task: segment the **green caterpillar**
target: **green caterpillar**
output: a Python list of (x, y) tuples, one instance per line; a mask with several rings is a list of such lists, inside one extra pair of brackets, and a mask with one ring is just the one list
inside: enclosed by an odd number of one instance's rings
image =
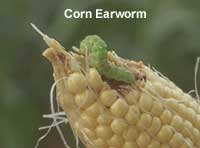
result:
[(122, 67), (118, 67), (115, 65), (110, 63), (107, 58), (107, 45), (99, 36), (95, 35), (90, 35), (92, 36), (88, 36), (83, 40), (81, 41), (80, 46), (80, 52), (81, 54), (85, 54), (87, 49), (87, 51), (89, 55), (89, 65), (96, 68), (100, 74), (104, 76), (109, 79), (112, 79), (130, 84), (133, 84), (135, 81), (133, 75), (126, 69)]

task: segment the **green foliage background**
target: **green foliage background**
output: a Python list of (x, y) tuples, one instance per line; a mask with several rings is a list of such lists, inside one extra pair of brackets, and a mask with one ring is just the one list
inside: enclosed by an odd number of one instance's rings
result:
[[(0, 148), (32, 148), (36, 142), (36, 139), (43, 133), (36, 130), (40, 126), (52, 123), (41, 118), (42, 114), (49, 113), (49, 91), (52, 83), (53, 83), (51, 67), (47, 60), (41, 56), (42, 51), (47, 47), (44, 43), (41, 38), (29, 25), (30, 21), (34, 23), (50, 36), (55, 38), (63, 44), (67, 49), (71, 49), (72, 45), (78, 46), (80, 40), (87, 35), (92, 34), (97, 34), (106, 40), (109, 46), (116, 50), (118, 54), (124, 57), (136, 60), (143, 60), (146, 64), (150, 64), (167, 76), (187, 92), (194, 88), (193, 76), (194, 67), (197, 56), (200, 56), (200, 1), (196, 0), (192, 0), (188, 1), (184, 0), (170, 0), (166, 1), (156, 0), (125, 0), (121, 1), (107, 0), (96, 0), (92, 1), (88, 0), (81, 1), (75, 0), (62, 0), (58, 1), (48, 0), (19, 0), (15, 1), (11, 0), (2, 0), (0, 7), (0, 47), (1, 51), (0, 56), (0, 135)], [(148, 19), (143, 20), (97, 20), (93, 19), (89, 20), (83, 19), (65, 19), (63, 13), (66, 8), (70, 8), (76, 10), (93, 10), (96, 8), (101, 8), (109, 10), (146, 10)], [(64, 147), (56, 131), (55, 130), (41, 143), (40, 148), (47, 148)], [(66, 134), (67, 138), (71, 141), (73, 138), (66, 127), (62, 128)]]

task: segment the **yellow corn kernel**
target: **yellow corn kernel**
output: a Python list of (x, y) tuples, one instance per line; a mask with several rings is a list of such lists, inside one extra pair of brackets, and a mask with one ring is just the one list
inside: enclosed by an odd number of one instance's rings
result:
[(149, 148), (160, 148), (160, 143), (158, 141), (154, 140), (150, 141), (152, 142), (146, 147)]
[(125, 100), (120, 98), (121, 99), (117, 99), (113, 104), (110, 109), (112, 114), (117, 117), (123, 117), (127, 112), (129, 107)]
[(95, 147), (100, 148), (108, 148), (108, 146), (105, 140), (103, 140), (99, 138), (95, 140), (94, 139), (93, 143)]
[(158, 133), (162, 125), (161, 126), (161, 122), (160, 119), (158, 117), (154, 117), (152, 121), (152, 123), (150, 127), (147, 131), (149, 135), (154, 136)]
[(110, 127), (106, 126), (103, 126), (101, 125), (96, 128), (96, 133), (99, 138), (107, 140), (108, 139), (112, 136), (113, 133)]
[(179, 105), (176, 99), (170, 98), (171, 99), (167, 99), (165, 103), (166, 103), (167, 107), (169, 107), (170, 110), (178, 111), (178, 105)]
[(194, 124), (196, 120), (196, 112), (194, 112), (194, 110), (190, 108), (188, 108), (186, 114), (186, 119), (190, 121), (190, 122)]
[(171, 127), (167, 125), (166, 125), (162, 126), (162, 127), (157, 136), (160, 142), (164, 143), (168, 143), (169, 139), (170, 140), (173, 135), (173, 131)]
[[(59, 101), (61, 102), (59, 103), (67, 108), (73, 108), (71, 107), (76, 106), (75, 99), (74, 100), (74, 95), (70, 93), (65, 93), (68, 95), (66, 95), (62, 98), (58, 98), (58, 102)], [(59, 97), (59, 94), (58, 95)]]
[(82, 125), (90, 129), (94, 129), (96, 127), (97, 123), (95, 119), (96, 118), (93, 118), (86, 114), (81, 114), (81, 116), (80, 121)]
[(127, 127), (129, 128), (123, 131), (123, 138), (127, 141), (135, 141), (135, 139), (137, 139), (139, 135), (139, 133), (138, 129), (134, 126), (129, 126), (131, 127)]
[(144, 93), (143, 93), (140, 98), (139, 103), (139, 105), (142, 111), (147, 112), (149, 112), (151, 110), (153, 102), (152, 103), (152, 98), (146, 94)]
[(91, 139), (92, 140), (96, 139), (97, 137), (95, 132), (93, 132), (95, 131), (87, 128), (83, 128), (82, 132), (87, 136), (87, 138)]
[(161, 102), (159, 101), (154, 101), (153, 104), (151, 111), (151, 113), (155, 116), (160, 116), (164, 109), (164, 108)]
[(149, 138), (149, 134), (148, 136), (146, 132), (142, 132), (142, 134), (141, 132), (138, 138), (137, 137), (136, 143), (137, 143), (139, 147), (143, 148), (149, 145), (151, 141), (150, 136)]
[(172, 120), (171, 123), (171, 124), (178, 132), (182, 131), (184, 127), (182, 118), (179, 116), (175, 115)]
[(152, 122), (152, 116), (151, 115), (147, 113), (143, 113), (141, 116), (141, 117), (137, 124), (137, 127), (142, 130), (146, 130), (147, 129), (151, 126)]
[(92, 68), (89, 70), (89, 71), (87, 79), (88, 79), (89, 84), (92, 88), (98, 92), (99, 91), (100, 91), (103, 85), (103, 82), (100, 75), (99, 74), (96, 69)]
[(178, 114), (182, 117), (186, 119), (187, 117), (187, 112), (186, 114), (187, 110), (187, 109), (186, 105), (182, 104), (179, 104), (178, 106), (179, 110), (178, 108)]
[(137, 103), (140, 97), (141, 93), (142, 92), (137, 91), (133, 89), (133, 90), (128, 93), (125, 97), (125, 99), (126, 99), (128, 104), (131, 105), (132, 105)]
[(168, 110), (164, 110), (160, 117), (161, 122), (164, 124), (170, 124), (173, 116), (172, 117), (172, 113)]
[(130, 125), (135, 125), (138, 121), (140, 117), (140, 112), (138, 107), (134, 105), (130, 106), (128, 111), (125, 117), (125, 118)]
[(106, 90), (101, 92), (100, 97), (101, 100), (104, 105), (110, 107), (117, 99), (117, 92), (114, 90)]
[(83, 109), (88, 107), (89, 106), (93, 103), (95, 102), (95, 96), (93, 92), (89, 90), (85, 90), (87, 91), (83, 91), (81, 94), (77, 94), (75, 97), (75, 103), (76, 103), (78, 107)]
[(121, 147), (123, 146), (124, 142), (123, 138), (119, 135), (113, 135), (108, 141), (109, 146), (116, 147), (116, 148)]
[(96, 102), (91, 105), (86, 109), (85, 108), (85, 113), (94, 118), (95, 118), (102, 112), (103, 108), (103, 106), (97, 102)]
[(112, 131), (116, 134), (120, 134), (127, 129), (128, 125), (124, 119), (117, 118), (113, 120), (111, 124)]
[(192, 126), (191, 122), (190, 122), (186, 120), (183, 124), (182, 128), (182, 132), (183, 136), (188, 137), (191, 139), (193, 135), (192, 130), (193, 130), (193, 126)]
[(192, 97), (188, 95), (187, 98), (190, 97), (191, 99), (192, 100), (188, 102), (190, 108), (194, 109), (197, 113), (198, 111), (198, 109), (199, 105), (196, 101), (191, 98)]
[(182, 135), (182, 134), (176, 132), (173, 136), (169, 142), (170, 146), (173, 148), (177, 148), (181, 146), (182, 144), (183, 146), (184, 140), (184, 139)]
[(86, 89), (87, 83), (85, 76), (81, 73), (75, 72), (77, 73), (72, 73), (68, 78), (67, 83), (68, 91), (72, 93), (80, 93), (84, 90)]
[(200, 137), (200, 133), (198, 129), (195, 128), (194, 127), (192, 132), (193, 134), (193, 139), (194, 143), (197, 143), (199, 141)]
[(97, 121), (99, 124), (103, 124), (107, 125), (111, 123), (113, 119), (112, 115), (106, 112), (107, 113), (101, 114), (97, 117)]

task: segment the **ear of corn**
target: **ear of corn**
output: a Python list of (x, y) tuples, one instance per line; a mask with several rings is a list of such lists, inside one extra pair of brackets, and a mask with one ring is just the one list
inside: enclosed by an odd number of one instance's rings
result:
[[(156, 72), (140, 63), (118, 59), (114, 62), (121, 62), (127, 65), (130, 71), (132, 71), (138, 74), (142, 73), (146, 78), (145, 85), (123, 86), (115, 87), (101, 78), (101, 76), (95, 68), (88, 68), (85, 74), (79, 71), (73, 71), (73, 61), (74, 59), (69, 53), (49, 48), (44, 52), (44, 56), (48, 58), (52, 63), (54, 71), (54, 77), (56, 81), (65, 77), (68, 79), (64, 79), (57, 84), (57, 98), (59, 103), (67, 114), (73, 129), (87, 148), (170, 148), (186, 148), (195, 147), (200, 148), (200, 107), (198, 102), (189, 95), (185, 93), (172, 82), (166, 78), (161, 76)], [(61, 60), (60, 54), (63, 56)]]

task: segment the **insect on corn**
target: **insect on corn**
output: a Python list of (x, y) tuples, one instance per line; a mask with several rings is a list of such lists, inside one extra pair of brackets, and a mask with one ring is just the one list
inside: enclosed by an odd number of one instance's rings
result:
[[(146, 66), (141, 62), (130, 61), (119, 57), (114, 53), (107, 51), (107, 45), (99, 36), (90, 36), (85, 38), (81, 43), (80, 48), (73, 52), (66, 51), (58, 42), (39, 32), (43, 36), (45, 41), (49, 47), (43, 54), (52, 64), (54, 73), (55, 84), (56, 88), (57, 101), (61, 107), (68, 116), (67, 120), (70, 124), (74, 133), (82, 142), (86, 148), (162, 148), (166, 147), (181, 148), (190, 148), (195, 147), (200, 148), (200, 110), (199, 101), (193, 98), (189, 94), (185, 93), (171, 81), (156, 71)], [(57, 113), (53, 112), (53, 115), (48, 115), (54, 119), (54, 125), (58, 126), (58, 120), (61, 113)], [(139, 85), (141, 78), (145, 78), (144, 85)], [(118, 72), (116, 77), (114, 72)], [(67, 142), (64, 146), (68, 147)]]

